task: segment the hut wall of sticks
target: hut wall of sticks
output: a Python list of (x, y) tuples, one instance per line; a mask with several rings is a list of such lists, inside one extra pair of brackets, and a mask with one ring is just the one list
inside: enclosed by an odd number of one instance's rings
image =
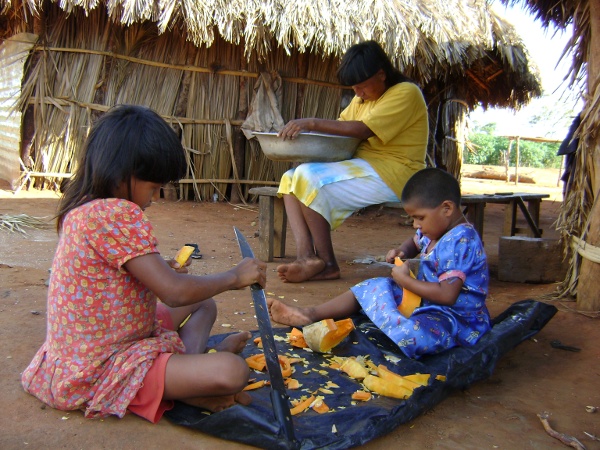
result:
[[(276, 185), (289, 164), (267, 160), (254, 140), (247, 141), (238, 128), (245, 119), (259, 73), (269, 73), (281, 78), (282, 90), (281, 114), (285, 120), (301, 117), (337, 118), (345, 91), (337, 83), (335, 75), (340, 57), (349, 46), (366, 38), (380, 41), (399, 69), (422, 86), (430, 109), (431, 125), (430, 164), (443, 165), (459, 176), (466, 114), (477, 105), (518, 108), (541, 93), (539, 76), (512, 26), (492, 12), (484, 0), (419, 1), (405, 2), (320, 1), (286, 2), (281, 0), (255, 1), (202, 2), (191, 7), (186, 2), (138, 2), (131, 0), (112, 2), (37, 2), (33, 0), (0, 0), (0, 42), (18, 38), (21, 32), (33, 33), (38, 37), (29, 59), (20, 97), (14, 108), (24, 114), (21, 153), (23, 176), (40, 188), (58, 189), (61, 181), (72, 173), (79, 150), (93, 120), (117, 103), (145, 104), (158, 112), (179, 131), (189, 162), (189, 175), (175, 186), (178, 198), (202, 201), (216, 197), (238, 201), (247, 199), (247, 190), (255, 184)], [(441, 116), (444, 123), (434, 126)]]

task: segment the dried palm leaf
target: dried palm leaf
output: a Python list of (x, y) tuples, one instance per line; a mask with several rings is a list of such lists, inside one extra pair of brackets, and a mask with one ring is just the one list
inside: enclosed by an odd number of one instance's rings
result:
[(25, 228), (42, 229), (47, 229), (53, 227), (46, 217), (36, 217), (25, 214), (18, 214), (14, 215), (10, 214), (0, 214), (0, 230), (11, 232), (18, 232), (23, 234), (27, 234)]

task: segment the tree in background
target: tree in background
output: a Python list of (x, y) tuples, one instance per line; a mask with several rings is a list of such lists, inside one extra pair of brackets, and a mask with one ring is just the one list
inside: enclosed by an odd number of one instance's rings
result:
[[(505, 165), (505, 159), (507, 151), (509, 148), (509, 138), (494, 135), (497, 125), (493, 122), (481, 126), (475, 124), (474, 129), (468, 134), (469, 145), (466, 146), (463, 156), (463, 160), (466, 164), (489, 165)], [(519, 166), (537, 168), (561, 168), (561, 158), (557, 154), (559, 143), (550, 143), (526, 141), (521, 139), (519, 143)], [(509, 154), (509, 164), (515, 167), (517, 154), (514, 143)]]

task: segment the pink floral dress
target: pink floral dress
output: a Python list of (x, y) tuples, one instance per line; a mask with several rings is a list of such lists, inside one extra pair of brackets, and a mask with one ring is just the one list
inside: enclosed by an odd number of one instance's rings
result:
[(153, 235), (152, 228), (138, 205), (122, 199), (98, 199), (85, 204), (71, 211), (66, 216), (53, 263), (48, 295), (46, 340), (22, 375), (22, 383), (25, 390), (54, 408), (65, 410), (85, 410), (85, 417), (124, 416), (130, 402), (142, 385), (145, 376), (157, 356), (162, 353), (181, 353), (185, 349), (177, 333), (160, 327), (155, 316), (157, 300), (154, 294), (126, 271), (124, 264), (132, 258), (157, 252), (157, 242)]

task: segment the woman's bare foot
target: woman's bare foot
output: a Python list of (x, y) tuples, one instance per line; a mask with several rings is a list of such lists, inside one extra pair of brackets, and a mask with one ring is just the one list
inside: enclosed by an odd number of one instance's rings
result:
[(271, 298), (267, 298), (267, 303), (270, 315), (273, 321), (286, 325), (299, 327), (307, 325), (314, 321), (311, 319), (310, 308), (299, 308), (287, 305), (277, 300)]
[(235, 353), (240, 353), (244, 348), (248, 340), (251, 339), (252, 335), (251, 333), (246, 331), (230, 335), (224, 338), (219, 344), (215, 345), (214, 349), (218, 351), (223, 351)]
[(336, 266), (326, 266), (323, 270), (312, 277), (309, 281), (332, 280), (339, 279), (341, 274), (340, 271), (339, 266), (335, 265)]
[(228, 408), (238, 403), (242, 405), (249, 405), (252, 401), (251, 397), (247, 392), (243, 391), (234, 395), (207, 397), (200, 397), (192, 399), (183, 399), (182, 402), (213, 412), (218, 412)]
[(310, 280), (325, 269), (325, 263), (322, 259), (315, 257), (316, 258), (299, 259), (291, 263), (279, 265), (277, 268), (278, 276), (284, 282), (289, 282), (296, 283)]

